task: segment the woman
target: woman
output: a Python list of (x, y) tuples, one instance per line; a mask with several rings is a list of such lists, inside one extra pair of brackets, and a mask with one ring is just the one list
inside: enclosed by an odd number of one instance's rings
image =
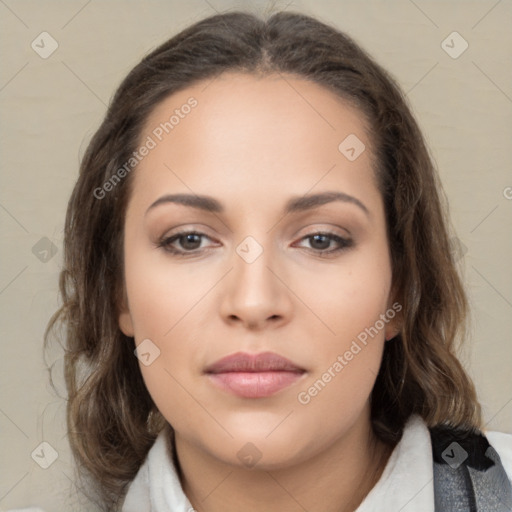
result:
[(105, 510), (142, 511), (345, 511), (510, 510), (512, 464), (509, 434), (483, 433), (483, 421), (473, 385), (455, 354), (457, 336), (463, 332), (467, 303), (451, 252), (441, 188), (420, 132), (399, 89), (386, 72), (344, 34), (307, 16), (280, 12), (265, 21), (241, 12), (210, 17), (188, 28), (146, 56), (128, 75), (114, 96), (105, 119), (89, 145), (67, 210), (64, 267), (61, 276), (62, 309), (53, 317), (49, 330), (60, 320), (67, 326), (66, 378), (69, 393), (68, 414), (69, 437), (76, 460), (94, 485)]

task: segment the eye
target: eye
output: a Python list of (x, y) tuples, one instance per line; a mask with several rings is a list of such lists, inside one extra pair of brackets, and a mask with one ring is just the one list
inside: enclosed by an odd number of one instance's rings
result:
[[(353, 239), (344, 238), (334, 233), (326, 232), (316, 232), (318, 233), (313, 233), (306, 236), (301, 239), (303, 241), (309, 241), (312, 250), (322, 257), (326, 257), (349, 248), (353, 246)], [(327, 250), (333, 242), (338, 246)]]
[[(168, 237), (165, 237), (159, 241), (157, 245), (167, 251), (173, 254), (186, 256), (189, 253), (193, 253), (202, 249), (201, 246), (202, 239), (209, 237), (203, 233), (192, 231), (182, 231)], [(176, 247), (176, 245), (180, 245), (181, 249)]]

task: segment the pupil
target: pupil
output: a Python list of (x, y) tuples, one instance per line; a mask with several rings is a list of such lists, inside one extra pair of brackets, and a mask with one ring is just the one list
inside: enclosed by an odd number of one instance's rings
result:
[[(184, 236), (185, 242), (184, 246), (190, 249), (197, 248), (193, 246), (196, 245), (197, 245), (198, 240), (198, 235), (194, 234), (189, 234)], [(190, 246), (191, 244), (192, 246), (192, 247)], [(194, 239), (195, 237), (195, 241)]]
[[(318, 247), (318, 244), (316, 244), (317, 246), (317, 248), (326, 248), (329, 246), (329, 239), (324, 235), (314, 235), (313, 237), (315, 244), (319, 239), (320, 241), (320, 247)], [(322, 239), (324, 239), (323, 244), (322, 243)]]

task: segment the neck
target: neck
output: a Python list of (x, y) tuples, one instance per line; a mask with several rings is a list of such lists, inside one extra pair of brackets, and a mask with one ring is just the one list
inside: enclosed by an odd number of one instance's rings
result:
[(352, 512), (356, 509), (380, 478), (392, 449), (375, 438), (369, 421), (359, 424), (314, 457), (294, 466), (268, 470), (248, 469), (228, 464), (211, 456), (176, 434), (175, 441), (180, 477), (183, 489), (195, 510), (202, 512), (233, 512), (241, 510), (248, 512), (266, 511), (292, 512), (308, 510), (322, 512)]

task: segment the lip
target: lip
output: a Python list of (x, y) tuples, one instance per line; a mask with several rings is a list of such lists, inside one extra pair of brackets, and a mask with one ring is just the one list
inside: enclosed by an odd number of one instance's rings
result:
[(253, 355), (244, 353), (236, 353), (221, 359), (206, 368), (205, 373), (213, 384), (222, 389), (244, 398), (262, 398), (270, 396), (298, 381), (305, 374), (306, 370), (280, 355), (270, 352)]

